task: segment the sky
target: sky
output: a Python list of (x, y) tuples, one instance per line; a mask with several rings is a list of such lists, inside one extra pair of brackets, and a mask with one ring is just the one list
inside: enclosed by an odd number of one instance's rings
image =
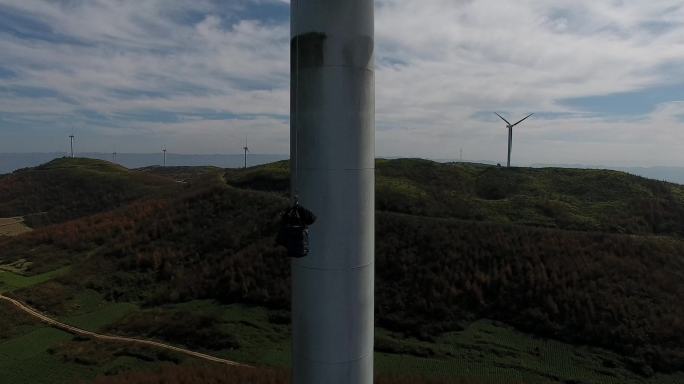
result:
[[(506, 162), (507, 131), (493, 111), (516, 121), (532, 111), (536, 115), (514, 129), (513, 164), (600, 164), (616, 166), (684, 165), (684, 0), (419, 0), (376, 0), (376, 152), (378, 156), (458, 159), (461, 148), (465, 160)], [(246, 137), (254, 153), (282, 154), (289, 153), (289, 0), (0, 0), (0, 152), (51, 152), (68, 150), (68, 134), (75, 133), (77, 150), (91, 152), (155, 152), (165, 145), (171, 153), (240, 153)]]

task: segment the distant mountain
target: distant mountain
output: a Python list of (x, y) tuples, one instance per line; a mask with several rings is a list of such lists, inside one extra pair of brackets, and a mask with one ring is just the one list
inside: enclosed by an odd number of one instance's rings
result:
[[(244, 154), (213, 154), (209, 155), (193, 154), (181, 154), (167, 153), (167, 166), (214, 166), (224, 168), (231, 168), (242, 167), (244, 163)], [(8, 173), (21, 168), (34, 167), (54, 159), (64, 157), (65, 153), (24, 153), (14, 154), (8, 153), (0, 154), (0, 174)], [(155, 154), (118, 153), (116, 157), (116, 163), (131, 169), (159, 165), (163, 162), (161, 153)], [(248, 154), (248, 166), (260, 165), (286, 159), (289, 155)], [(77, 157), (113, 161), (113, 155), (109, 153), (77, 153)]]

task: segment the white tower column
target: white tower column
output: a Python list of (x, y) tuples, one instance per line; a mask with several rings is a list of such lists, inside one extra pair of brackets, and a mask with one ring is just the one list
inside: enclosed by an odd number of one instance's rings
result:
[(292, 193), (297, 194), (302, 205), (315, 213), (319, 219), (310, 228), (310, 255), (292, 262), (293, 384), (371, 384), (373, 379), (374, 293), (374, 0), (292, 0), (292, 11), (291, 149)]
[(511, 165), (511, 161), (512, 143), (513, 127), (509, 126), (508, 129), (509, 130), (508, 135), (508, 150), (507, 163), (507, 167), (510, 167)]

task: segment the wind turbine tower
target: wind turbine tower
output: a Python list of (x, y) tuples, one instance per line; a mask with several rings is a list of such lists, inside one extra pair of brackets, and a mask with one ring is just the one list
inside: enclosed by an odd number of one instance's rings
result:
[(293, 384), (373, 384), (374, 297), (374, 194), (375, 172), (374, 135), (375, 131), (374, 50), (374, 0), (291, 0), (291, 155), (291, 196), (298, 196), (300, 204), (315, 213), (318, 219), (310, 228), (310, 252), (306, 257), (292, 260), (292, 294)]
[(525, 120), (533, 115), (533, 113), (528, 115), (514, 124), (512, 124), (509, 122), (504, 118), (502, 116), (495, 112), (496, 115), (500, 118), (507, 124), (508, 132), (508, 150), (507, 163), (507, 167), (511, 167), (511, 155), (512, 147), (513, 127), (514, 127), (521, 123)]
[(165, 146), (163, 148), (162, 146), (163, 158), (163, 167), (166, 167), (166, 154), (167, 150)]
[(247, 140), (245, 137), (245, 146), (243, 147), (244, 153), (244, 169), (248, 168), (247, 167), (247, 155), (249, 151), (249, 149), (247, 145)]
[(115, 150), (112, 154), (113, 158), (113, 162), (116, 163), (117, 157), (117, 153)]
[(70, 140), (70, 144), (71, 158), (74, 158), (74, 149), (73, 145), (75, 136), (72, 134), (69, 136)]

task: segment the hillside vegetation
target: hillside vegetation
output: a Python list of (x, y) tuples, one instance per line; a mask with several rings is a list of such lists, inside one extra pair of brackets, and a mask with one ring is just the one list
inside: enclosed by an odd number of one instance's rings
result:
[[(640, 177), (617, 171), (557, 168), (504, 168), (479, 164), (461, 163), (444, 164), (420, 159), (381, 160), (376, 160), (376, 206), (378, 210), (425, 216), (528, 225), (573, 230), (636, 234), (662, 234), (684, 236), (684, 186)], [(286, 192), (289, 186), (288, 162), (280, 162), (242, 171), (228, 171), (226, 175), (228, 182), (236, 187), (270, 191)]]
[[(682, 239), (682, 187), (608, 171), (544, 169), (502, 169), (480, 165), (440, 164), (419, 160), (380, 160), (377, 175), (376, 307), (378, 326), (429, 342), (445, 332), (458, 330), (480, 317), (498, 320), (534, 334), (570, 342), (610, 348), (624, 357), (622, 364), (643, 375), (684, 370), (684, 243)], [(228, 170), (223, 174), (208, 171), (186, 183), (177, 195), (142, 199), (122, 208), (41, 229), (13, 239), (0, 239), (0, 255), (32, 261), (30, 273), (41, 273), (69, 264), (73, 268), (47, 289), (37, 287), (14, 292), (17, 296), (44, 310), (60, 314), (59, 299), (82, 289), (93, 289), (111, 301), (132, 302), (153, 306), (210, 298), (225, 303), (255, 304), (278, 310), (289, 309), (289, 264), (284, 251), (273, 244), (280, 213), (288, 204), (284, 193), (288, 187), (287, 164), (282, 162), (244, 170)], [(151, 334), (161, 338), (178, 337), (175, 333), (141, 325), (140, 319), (132, 318), (115, 326), (129, 334)]]
[(39, 167), (19, 170), (11, 174), (0, 176), (0, 217), (25, 216), (27, 223), (32, 227), (64, 222), (73, 219), (101, 212), (121, 206), (144, 197), (169, 192), (168, 188), (177, 188), (177, 184), (169, 179), (129, 170), (123, 167), (99, 160), (62, 158), (54, 160)]
[[(287, 384), (291, 383), (289, 372), (261, 368), (257, 369), (250, 368), (203, 366), (167, 366), (157, 371), (128, 373), (112, 377), (102, 377), (95, 380), (94, 384), (204, 384), (208, 383), (217, 384)], [(375, 384), (447, 384), (446, 381), (433, 379), (377, 377)], [(477, 384), (484, 383), (473, 379), (467, 380), (449, 380), (449, 384)]]

